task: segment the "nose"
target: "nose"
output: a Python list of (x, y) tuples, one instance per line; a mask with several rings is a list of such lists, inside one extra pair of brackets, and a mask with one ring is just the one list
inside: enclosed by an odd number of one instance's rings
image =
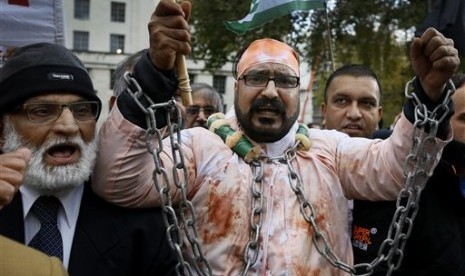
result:
[(270, 99), (278, 97), (278, 93), (276, 85), (274, 80), (269, 80), (266, 86), (267, 87), (264, 87), (261, 93), (264, 96)]
[(356, 120), (361, 118), (361, 113), (359, 108), (357, 102), (354, 102), (350, 105), (349, 106), (346, 115), (349, 118), (353, 120)]
[(71, 111), (68, 107), (64, 107), (58, 119), (54, 122), (53, 127), (53, 131), (60, 134), (70, 136), (74, 135), (79, 132), (79, 127), (78, 123), (75, 119)]
[(199, 111), (197, 118), (197, 120), (202, 120), (206, 121), (208, 117), (208, 116), (205, 112), (203, 108), (202, 107)]

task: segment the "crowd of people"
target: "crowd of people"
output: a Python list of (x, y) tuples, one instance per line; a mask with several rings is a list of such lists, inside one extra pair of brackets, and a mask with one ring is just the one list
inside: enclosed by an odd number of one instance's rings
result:
[[(221, 94), (206, 83), (192, 84), (192, 105), (175, 104), (182, 120), (172, 115), (173, 109), (155, 109), (155, 122), (147, 122), (147, 116), (155, 105), (179, 99), (175, 63), (177, 54), (190, 54), (189, 18), (192, 3), (161, 0), (148, 23), (150, 45), (121, 62), (115, 72), (114, 96), (110, 100), (111, 111), (97, 134), (97, 126), (102, 104), (84, 64), (69, 50), (57, 44), (39, 43), (17, 48), (0, 70), (0, 259), (0, 275), (345, 275), (363, 272), (384, 275), (393, 269), (387, 256), (379, 263), (371, 263), (379, 256), (397, 207), (396, 201), (407, 180), (405, 161), (415, 145), (414, 135), (420, 138), (430, 136), (426, 173), (432, 175), (421, 194), (417, 216), (402, 254), (403, 263), (392, 275), (465, 275), (465, 217), (461, 208), (465, 203), (465, 75), (456, 73), (460, 61), (453, 42), (431, 27), (412, 41), (411, 62), (416, 75), (411, 84), (417, 100), (406, 99), (393, 131), (381, 131), (378, 126), (383, 114), (380, 82), (371, 68), (358, 64), (343, 65), (327, 79), (322, 107), (325, 129), (309, 128), (298, 121), (300, 111), (299, 92), (301, 74), (299, 56), (293, 48), (278, 40), (267, 38), (258, 39), (239, 50), (234, 62), (234, 107), (225, 111)], [(181, 122), (179, 135), (161, 140), (150, 127), (154, 124), (160, 131), (169, 127), (172, 117)], [(421, 104), (433, 115), (420, 130), (415, 123), (417, 108)], [(135, 81), (148, 99), (135, 96)], [(173, 209), (180, 218), (166, 215)], [(354, 269), (353, 264), (369, 264)], [(457, 90), (453, 92), (451, 78)]]

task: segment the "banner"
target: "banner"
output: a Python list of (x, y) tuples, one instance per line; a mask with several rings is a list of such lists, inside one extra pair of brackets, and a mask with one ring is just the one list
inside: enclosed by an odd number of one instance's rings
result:
[(243, 35), (247, 31), (264, 24), (271, 20), (290, 13), (294, 11), (307, 11), (309, 10), (325, 8), (325, 0), (252, 0), (251, 7), (249, 13), (246, 17), (238, 21), (229, 21), (225, 22), (226, 28), (234, 32), (239, 35)]
[(18, 47), (39, 42), (49, 42), (64, 45), (64, 7), (63, 0), (0, 0), (0, 46), (9, 47)]

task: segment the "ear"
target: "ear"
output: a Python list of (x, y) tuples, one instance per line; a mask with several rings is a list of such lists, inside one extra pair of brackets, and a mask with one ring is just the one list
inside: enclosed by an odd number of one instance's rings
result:
[(237, 97), (238, 95), (237, 96), (238, 92), (238, 82), (239, 81), (235, 80), (234, 85), (234, 97)]
[(378, 124), (380, 122), (383, 116), (383, 109), (380, 105), (378, 108), (379, 118)]
[(324, 102), (322, 102), (321, 107), (321, 113), (324, 118), (326, 117), (327, 106), (326, 105)]

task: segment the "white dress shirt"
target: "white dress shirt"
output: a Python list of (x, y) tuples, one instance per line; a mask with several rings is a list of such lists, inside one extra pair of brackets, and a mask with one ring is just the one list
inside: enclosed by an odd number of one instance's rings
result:
[[(67, 269), (69, 263), (71, 248), (79, 212), (84, 188), (84, 184), (69, 191), (57, 193), (54, 196), (58, 198), (63, 206), (59, 208), (57, 223), (63, 239), (63, 264)], [(22, 197), (24, 225), (25, 225), (25, 244), (28, 244), (40, 229), (40, 222), (36, 216), (30, 212), (32, 205), (41, 194), (34, 189), (23, 185), (19, 189)]]

